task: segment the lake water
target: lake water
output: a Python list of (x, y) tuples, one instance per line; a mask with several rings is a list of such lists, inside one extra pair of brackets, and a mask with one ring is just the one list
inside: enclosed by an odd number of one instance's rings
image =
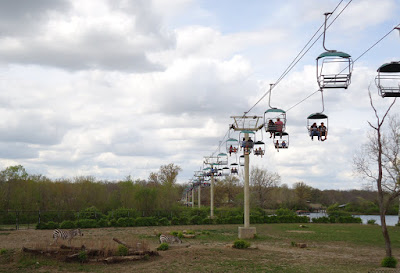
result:
[[(376, 220), (375, 224), (381, 225), (380, 216), (378, 215), (352, 215), (355, 217), (359, 217), (362, 219), (362, 223), (365, 224), (367, 224), (368, 220)], [(399, 217), (396, 215), (386, 215), (385, 217), (387, 226), (395, 226), (395, 224), (397, 224)], [(311, 218), (309, 219), (316, 218), (326, 216), (328, 215), (325, 213), (310, 213), (310, 215), (307, 215)]]

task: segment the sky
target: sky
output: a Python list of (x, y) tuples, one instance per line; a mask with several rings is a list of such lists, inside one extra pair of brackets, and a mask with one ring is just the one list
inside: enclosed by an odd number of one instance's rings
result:
[[(29, 174), (41, 174), (51, 178), (72, 178), (78, 176), (93, 176), (100, 180), (120, 181), (129, 175), (135, 179), (145, 179), (162, 165), (173, 163), (182, 167), (177, 182), (185, 184), (202, 165), (203, 157), (224, 151), (224, 139), (234, 116), (252, 109), (249, 114), (261, 116), (270, 105), (287, 111), (287, 131), (290, 136), (290, 148), (277, 153), (266, 133), (258, 132), (256, 138), (266, 142), (266, 154), (262, 159), (251, 155), (250, 167), (260, 167), (280, 174), (282, 183), (290, 185), (300, 181), (318, 189), (360, 189), (366, 185), (353, 171), (352, 157), (366, 140), (369, 129), (367, 121), (375, 122), (368, 96), (369, 88), (378, 111), (383, 112), (392, 100), (379, 97), (374, 82), (377, 68), (385, 62), (399, 61), (400, 35), (395, 30), (354, 63), (351, 86), (347, 89), (332, 89), (324, 91), (324, 112), (329, 118), (327, 142), (311, 141), (306, 129), (306, 119), (309, 114), (322, 111), (321, 96), (318, 92), (297, 106), (291, 107), (319, 89), (316, 79), (316, 57), (324, 51), (321, 38), (273, 90), (270, 103), (267, 96), (254, 106), (277, 80), (324, 21), (324, 13), (333, 11), (340, 1), (334, 0), (277, 1), (199, 0), (0, 0), (0, 169), (15, 165), (23, 165)], [(326, 48), (347, 52), (356, 59), (400, 22), (400, 2), (396, 0), (353, 0), (326, 32)], [(340, 5), (334, 16), (348, 4), (349, 0)], [(392, 112), (397, 115), (400, 109), (398, 101)], [(238, 137), (232, 131), (229, 136)]]

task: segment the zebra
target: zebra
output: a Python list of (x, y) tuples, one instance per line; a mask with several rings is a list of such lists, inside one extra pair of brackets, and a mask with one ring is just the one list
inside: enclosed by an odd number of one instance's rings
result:
[(53, 238), (54, 240), (52, 244), (50, 245), (52, 245), (57, 242), (58, 238), (63, 238), (61, 239), (65, 240), (67, 239), (70, 246), (72, 238), (79, 235), (79, 236), (83, 236), (83, 234), (80, 229), (69, 230), (65, 230), (55, 229), (53, 232)]
[(161, 234), (159, 238), (160, 242), (160, 244), (163, 243), (173, 244), (174, 243), (182, 244), (182, 242), (180, 238), (172, 235), (166, 234), (168, 235), (162, 234)]

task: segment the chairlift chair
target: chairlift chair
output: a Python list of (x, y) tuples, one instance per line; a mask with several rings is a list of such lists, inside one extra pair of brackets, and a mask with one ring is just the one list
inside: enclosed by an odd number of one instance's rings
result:
[(269, 99), (269, 105), (270, 109), (266, 110), (264, 113), (264, 121), (263, 125), (265, 129), (265, 131), (271, 133), (270, 137), (274, 136), (275, 139), (276, 133), (280, 134), (285, 131), (286, 125), (286, 113), (284, 110), (276, 108), (271, 106), (271, 96), (274, 85), (275, 84), (270, 84)]
[(230, 168), (227, 166), (226, 166), (222, 168), (222, 175), (225, 176), (229, 176), (230, 172)]
[[(239, 135), (239, 139), (242, 139), (241, 143), (240, 141), (241, 147), (241, 148), (245, 149), (245, 152), (249, 153), (249, 155), (254, 147), (255, 136), (255, 132), (254, 131), (246, 130), (242, 130)], [(249, 134), (249, 139), (246, 141), (243, 136), (245, 134)], [(254, 137), (253, 138), (253, 139), (250, 138)]]
[(207, 167), (203, 169), (203, 171), (205, 176), (210, 177), (212, 173), (211, 168), (209, 167)]
[(317, 80), (319, 86), (321, 90), (329, 88), (342, 88), (347, 89), (350, 84), (351, 80), (351, 76), (353, 67), (353, 62), (350, 55), (344, 52), (334, 50), (330, 50), (325, 47), (326, 25), (328, 17), (333, 13), (328, 12), (324, 14), (325, 18), (323, 37), (323, 48), (327, 51), (322, 53), (316, 58)]
[(238, 167), (239, 167), (238, 163), (234, 162), (236, 163), (231, 163), (230, 166), (230, 173), (233, 175), (238, 175)]
[(378, 74), (375, 79), (375, 82), (380, 94), (383, 98), (388, 97), (400, 97), (400, 62), (393, 62), (389, 63), (385, 63), (377, 69)]
[[(328, 116), (322, 113), (313, 113), (307, 117), (307, 127), (309, 134), (313, 140), (313, 134), (311, 130), (311, 126), (315, 123), (316, 123), (317, 127), (323, 122), (326, 128), (325, 138), (328, 132)], [(322, 135), (319, 136), (322, 137)], [(318, 138), (318, 135), (317, 136)]]
[(219, 153), (217, 157), (217, 161), (219, 165), (225, 166), (228, 165), (228, 155), (225, 153)]
[(245, 156), (244, 155), (240, 155), (239, 160), (239, 165), (242, 167), (246, 166), (245, 165)]
[(319, 55), (316, 60), (317, 64), (317, 79), (320, 89), (337, 88), (342, 88), (347, 89), (351, 82), (351, 77), (353, 65), (353, 62), (350, 55), (346, 53), (337, 51), (328, 51)]
[(254, 155), (259, 156), (263, 156), (265, 152), (265, 143), (262, 141), (256, 141), (254, 144)]
[(289, 134), (287, 132), (283, 132), (282, 135), (282, 137), (277, 138), (273, 140), (273, 144), (276, 149), (287, 149), (289, 146)]
[[(286, 128), (286, 113), (284, 110), (276, 108), (273, 108), (266, 110), (264, 114), (264, 125), (265, 131), (270, 133), (270, 135), (275, 137), (276, 132), (284, 132)], [(275, 123), (279, 120), (278, 119), (283, 122), (282, 128), (278, 128), (278, 125)]]
[(231, 156), (232, 153), (235, 154), (239, 151), (239, 142), (238, 140), (233, 138), (229, 138), (226, 142), (226, 152)]

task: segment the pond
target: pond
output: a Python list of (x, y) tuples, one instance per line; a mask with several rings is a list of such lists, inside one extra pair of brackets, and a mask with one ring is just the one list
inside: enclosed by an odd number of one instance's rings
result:
[[(368, 220), (373, 220), (377, 221), (375, 223), (379, 225), (381, 224), (380, 217), (379, 215), (352, 215), (355, 217), (359, 217), (362, 219), (362, 223), (365, 224), (367, 224)], [(398, 215), (386, 215), (386, 218), (385, 216), (387, 226), (395, 226), (395, 224), (397, 224), (399, 218)], [(325, 213), (310, 213), (310, 215), (307, 215), (311, 218), (309, 219), (316, 218), (326, 216), (328, 215)]]

